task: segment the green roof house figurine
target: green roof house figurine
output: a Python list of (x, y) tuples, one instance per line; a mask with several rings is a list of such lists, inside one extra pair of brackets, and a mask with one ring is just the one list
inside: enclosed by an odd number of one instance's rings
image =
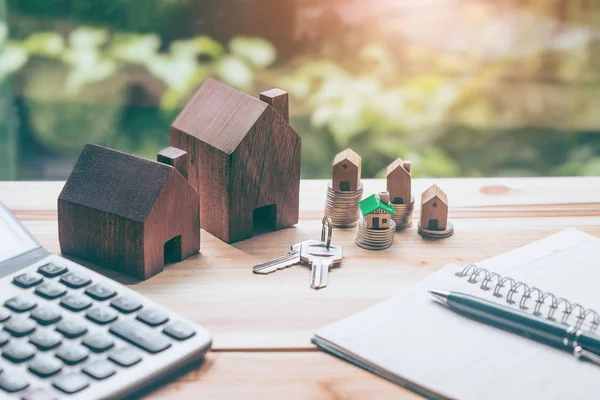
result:
[(381, 192), (378, 194), (374, 194), (359, 202), (359, 206), (367, 229), (387, 229), (390, 227), (391, 215), (395, 215), (396, 213), (392, 205), (389, 200), (389, 192)]
[(391, 216), (397, 214), (390, 201), (389, 192), (383, 191), (378, 194), (374, 194), (359, 202), (359, 206), (363, 217), (360, 221), (356, 242), (359, 247), (370, 250), (382, 250), (391, 246), (393, 242), (396, 230), (396, 225)]

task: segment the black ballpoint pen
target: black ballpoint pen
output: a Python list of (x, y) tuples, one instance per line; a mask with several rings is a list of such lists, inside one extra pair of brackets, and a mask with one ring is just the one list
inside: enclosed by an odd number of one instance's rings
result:
[(583, 358), (600, 365), (600, 337), (590, 333), (586, 333), (579, 329), (523, 312), (519, 310), (463, 293), (437, 290), (428, 291), (442, 304), (455, 312), (502, 329), (521, 335), (557, 348), (572, 352), (578, 358)]

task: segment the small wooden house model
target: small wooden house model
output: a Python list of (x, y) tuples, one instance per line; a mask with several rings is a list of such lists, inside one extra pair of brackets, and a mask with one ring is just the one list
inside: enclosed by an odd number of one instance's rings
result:
[(367, 229), (389, 229), (390, 227), (391, 215), (395, 215), (396, 213), (389, 200), (389, 192), (381, 192), (378, 194), (374, 194), (366, 198), (359, 202), (359, 206)]
[(301, 143), (300, 138), (289, 124), (288, 94), (278, 89), (263, 92), (258, 99), (242, 93), (214, 80), (207, 80), (196, 93), (173, 123), (171, 129), (171, 146), (185, 150), (188, 154), (188, 180), (200, 195), (202, 228), (224, 241), (229, 243), (250, 238), (256, 230), (277, 230), (298, 223)]
[(438, 186), (434, 184), (422, 193), (421, 206), (420, 227), (431, 230), (445, 230), (447, 226), (448, 214), (448, 204), (446, 195)]
[(387, 171), (387, 190), (390, 195), (391, 202), (395, 204), (407, 204), (411, 202), (411, 165), (410, 161), (404, 161), (399, 158), (388, 166)]
[[(58, 213), (59, 239), (62, 253), (89, 261), (141, 279), (146, 279), (162, 271), (166, 262), (180, 261), (198, 252), (200, 245), (199, 199), (197, 193), (177, 168), (167, 164), (149, 160), (99, 146), (87, 144), (84, 148), (58, 199)], [(160, 153), (159, 158), (172, 165), (187, 165), (184, 152), (170, 148)]]
[(333, 162), (332, 181), (332, 189), (337, 192), (357, 191), (360, 185), (362, 159), (357, 153), (350, 149), (347, 149), (336, 155)]

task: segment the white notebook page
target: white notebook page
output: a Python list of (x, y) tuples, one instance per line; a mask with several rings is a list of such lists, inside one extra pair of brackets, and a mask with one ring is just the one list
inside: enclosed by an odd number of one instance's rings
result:
[[(455, 275), (462, 267), (449, 265), (416, 286), (410, 293), (396, 297), (381, 304), (321, 329), (314, 335), (320, 340), (354, 358), (362, 360), (383, 375), (387, 372), (391, 377), (399, 377), (429, 391), (453, 398), (467, 399), (600, 399), (600, 367), (590, 363), (579, 361), (571, 354), (496, 328), (463, 317), (434, 302), (428, 289), (440, 289), (461, 291), (505, 304), (505, 298), (496, 299), (491, 291), (481, 291), (480, 286)], [(550, 237), (477, 264), (489, 270), (525, 283), (600, 312), (600, 240), (574, 229), (569, 229)], [(517, 292), (513, 299), (521, 299)]]

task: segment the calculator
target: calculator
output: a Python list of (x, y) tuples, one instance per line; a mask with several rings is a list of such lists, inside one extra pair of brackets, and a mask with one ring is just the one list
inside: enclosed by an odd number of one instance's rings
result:
[(126, 398), (157, 379), (188, 363), (202, 357), (211, 347), (211, 335), (207, 329), (174, 313), (121, 284), (74, 262), (47, 252), (8, 210), (1, 202), (0, 204), (0, 398), (29, 400)]

